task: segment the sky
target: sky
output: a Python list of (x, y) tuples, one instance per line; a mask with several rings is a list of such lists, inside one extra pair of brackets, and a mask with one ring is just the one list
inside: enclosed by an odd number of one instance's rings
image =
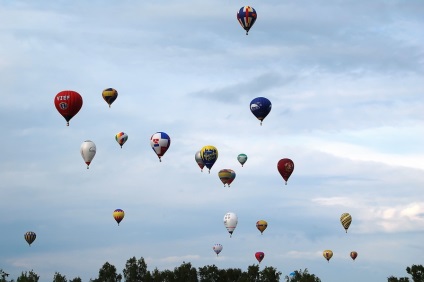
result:
[[(149, 269), (173, 269), (186, 261), (197, 267), (214, 264), (220, 268), (242, 268), (257, 263), (254, 253), (262, 250), (266, 255), (259, 267), (274, 266), (285, 276), (294, 270), (306, 269), (326, 282), (387, 281), (388, 276), (406, 277), (406, 266), (424, 263), (424, 94), (424, 1), (379, 0), (251, 1), (117, 1), (40, 1), (0, 1), (0, 126), (7, 136), (0, 145), (1, 213), (0, 267), (15, 279), (24, 271), (33, 270), (41, 276), (40, 281), (52, 281), (55, 271), (70, 279), (79, 276), (84, 281), (98, 277), (98, 271), (105, 262), (115, 265), (120, 274), (130, 257), (144, 258)], [(75, 90), (83, 97), (83, 107), (68, 126), (54, 106), (54, 95), (63, 90)], [(194, 159), (194, 154), (206, 145), (214, 145), (220, 156), (210, 171), (201, 172)], [(160, 162), (150, 147), (150, 136), (160, 130), (171, 137), (171, 146)], [(236, 13), (244, 4), (256, 8), (258, 17), (248, 36), (236, 20)], [(263, 96), (272, 101), (272, 110), (261, 125), (250, 111), (250, 100)], [(96, 143), (97, 153), (88, 170), (80, 154), (80, 146), (85, 139)], [(291, 158), (296, 167), (286, 186), (276, 168), (281, 158)], [(236, 212), (239, 221), (231, 239), (222, 222), (226, 212)], [(236, 178), (230, 187), (224, 187), (218, 176), (219, 169), (234, 169)], [(110, 108), (102, 98), (102, 90), (114, 87), (120, 95)], [(340, 214), (349, 212), (353, 219), (347, 234), (340, 223)], [(121, 150), (113, 137), (121, 130), (130, 137)], [(118, 227), (111, 214), (117, 208), (125, 210), (125, 217)], [(35, 231), (37, 238), (30, 248), (23, 238), (26, 231)], [(261, 218), (269, 223), (262, 236), (254, 225)], [(249, 158), (243, 168), (236, 160), (239, 153), (245, 153)], [(328, 263), (321, 255), (326, 248), (333, 251), (334, 257)], [(218, 258), (211, 248), (218, 242), (224, 246)], [(350, 251), (358, 251), (355, 262), (349, 256)]]

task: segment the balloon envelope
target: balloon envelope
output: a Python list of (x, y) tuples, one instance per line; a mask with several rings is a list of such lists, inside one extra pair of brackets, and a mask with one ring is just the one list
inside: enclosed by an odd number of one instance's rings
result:
[(210, 170), (216, 161), (218, 157), (218, 150), (214, 146), (208, 145), (206, 146), (204, 146), (200, 151), (200, 156), (202, 160), (206, 167)]
[(120, 146), (122, 149), (122, 147), (128, 139), (128, 135), (127, 134), (123, 132), (120, 132), (115, 135), (115, 139)]
[(83, 159), (87, 165), (87, 169), (88, 169), (90, 164), (94, 157), (96, 153), (96, 145), (91, 140), (87, 140), (83, 142), (80, 148), (80, 152)]
[(108, 88), (104, 90), (103, 89), (102, 96), (105, 101), (106, 101), (110, 108), (112, 103), (115, 101), (118, 96), (118, 91), (112, 88)]
[(292, 160), (287, 158), (283, 158), (285, 159), (281, 159), (277, 164), (277, 168), (280, 174), (283, 178), (285, 181), (286, 186), (287, 184), (287, 182), (292, 173), (294, 169), (294, 164)]
[(265, 255), (263, 252), (257, 252), (256, 251), (255, 256), (259, 263), (262, 261)]
[(203, 162), (203, 161), (200, 155), (200, 151), (197, 151), (195, 154), (195, 160), (199, 167), (200, 167), (200, 168), (202, 172), (205, 165)]
[(267, 225), (267, 221), (263, 220), (260, 220), (256, 222), (256, 226), (257, 228), (261, 233), (262, 234), (265, 229), (266, 229), (268, 224)]
[(330, 250), (325, 250), (324, 252), (323, 250), (323, 255), (326, 260), (329, 261), (333, 255), (333, 252)]
[(229, 212), (225, 214), (224, 219), (224, 225), (229, 233), (230, 233), (230, 237), (231, 237), (238, 223), (238, 218), (236, 214), (232, 212)]
[(70, 90), (65, 90), (60, 92), (55, 96), (54, 101), (55, 106), (58, 112), (64, 117), (67, 122), (68, 127), (69, 125), (69, 121), (78, 113), (81, 108), (83, 104), (83, 100), (80, 94), (74, 91)]
[(247, 34), (250, 29), (254, 24), (257, 18), (257, 14), (254, 8), (249, 6), (242, 6), (237, 13), (237, 19), (242, 27), (246, 32), (246, 36)]
[(31, 231), (29, 231), (24, 234), (24, 237), (27, 243), (30, 245), (35, 241), (36, 237), (36, 233)]
[(157, 132), (151, 136), (150, 141), (151, 146), (153, 150), (157, 155), (161, 162), (161, 158), (166, 152), (170, 146), (171, 142), (170, 137), (164, 132)]
[(224, 185), (224, 187), (226, 183), (228, 186), (229, 187), (231, 183), (232, 183), (236, 176), (236, 174), (233, 170), (229, 169), (223, 169), (218, 172), (218, 175), (220, 179)]
[(356, 259), (358, 255), (356, 251), (352, 251), (351, 253), (350, 251), (350, 256), (354, 261)]
[(221, 244), (214, 244), (213, 249), (214, 251), (217, 255), (218, 256), (221, 251), (222, 251), (223, 247)]
[(237, 158), (237, 159), (242, 166), (242, 168), (245, 162), (246, 162), (248, 158), (246, 154), (239, 154)]
[(261, 125), (266, 116), (270, 113), (272, 106), (271, 101), (264, 97), (257, 97), (252, 100), (250, 104), (250, 109), (252, 113), (257, 119), (261, 121)]
[(118, 224), (119, 226), (119, 224), (123, 219), (125, 215), (124, 211), (121, 209), (116, 209), (115, 211), (114, 209), (113, 216), (114, 218)]
[(352, 219), (351, 215), (348, 213), (343, 213), (340, 218), (340, 221), (346, 232), (347, 234), (347, 231), (350, 225), (351, 225)]

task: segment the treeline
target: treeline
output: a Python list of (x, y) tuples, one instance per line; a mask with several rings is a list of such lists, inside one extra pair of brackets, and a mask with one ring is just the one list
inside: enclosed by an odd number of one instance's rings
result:
[[(138, 260), (134, 257), (127, 260), (125, 267), (120, 275), (115, 266), (107, 262), (99, 270), (98, 277), (90, 280), (90, 282), (119, 282), (123, 281), (128, 282), (279, 282), (281, 278), (282, 273), (273, 267), (265, 267), (260, 272), (259, 265), (256, 264), (248, 266), (247, 271), (243, 271), (238, 268), (219, 269), (216, 265), (209, 265), (197, 268), (194, 267), (189, 263), (184, 262), (173, 270), (165, 270), (161, 271), (156, 268), (152, 271), (147, 270), (147, 265), (142, 257)], [(414, 265), (406, 268), (406, 272), (413, 277), (411, 281), (407, 276), (399, 278), (392, 276), (388, 277), (388, 282), (424, 282), (424, 267), (421, 265)], [(285, 282), (321, 282), (321, 279), (305, 270), (300, 269), (293, 272), (288, 276), (283, 277)], [(40, 276), (32, 270), (23, 272), (16, 280), (16, 282), (39, 282)], [(55, 272), (52, 282), (82, 282), (81, 278), (78, 277), (68, 280), (65, 275)], [(15, 282), (15, 280), (8, 280), (10, 275), (0, 268), (0, 282)]]

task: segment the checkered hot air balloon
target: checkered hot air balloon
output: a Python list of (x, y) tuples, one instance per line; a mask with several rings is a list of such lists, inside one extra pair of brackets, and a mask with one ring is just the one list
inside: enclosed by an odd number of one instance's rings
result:
[(161, 157), (163, 156), (170, 146), (171, 142), (170, 137), (164, 132), (157, 132), (151, 136), (150, 141), (151, 146), (153, 150), (157, 155), (160, 161), (161, 161)]
[(257, 14), (254, 8), (250, 6), (243, 6), (245, 7), (241, 7), (237, 13), (237, 19), (242, 27), (246, 31), (246, 35), (248, 35), (248, 32), (255, 22), (257, 18)]

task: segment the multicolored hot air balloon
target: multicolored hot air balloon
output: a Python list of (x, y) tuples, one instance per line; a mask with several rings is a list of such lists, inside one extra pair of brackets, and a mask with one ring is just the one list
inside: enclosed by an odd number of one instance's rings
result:
[(160, 161), (161, 161), (161, 157), (165, 154), (169, 147), (170, 147), (171, 141), (170, 137), (164, 132), (157, 132), (151, 136), (150, 141), (151, 146), (153, 150), (157, 155)]
[(124, 211), (121, 209), (115, 209), (113, 213), (113, 216), (117, 223), (118, 223), (118, 227), (120, 223), (123, 219), (125, 215)]
[(343, 213), (340, 218), (340, 221), (346, 232), (347, 234), (347, 231), (350, 225), (351, 225), (352, 219), (351, 215), (348, 213)]
[(265, 230), (267, 227), (268, 226), (267, 221), (263, 220), (260, 220), (256, 222), (256, 227), (261, 233), (262, 234)]
[(202, 159), (200, 155), (200, 151), (197, 151), (195, 154), (195, 160), (199, 167), (200, 167), (201, 171), (202, 172), (205, 165), (202, 160)]
[(257, 14), (254, 8), (250, 6), (243, 6), (245, 7), (241, 7), (237, 13), (237, 19), (245, 31), (247, 36), (250, 29), (254, 24), (257, 18)]
[(237, 157), (237, 159), (242, 166), (242, 168), (245, 162), (246, 162), (248, 158), (246, 154), (239, 154)]
[(210, 172), (210, 170), (216, 161), (218, 157), (218, 150), (214, 146), (208, 145), (206, 146), (204, 146), (200, 151), (200, 156), (202, 160), (205, 165), (209, 170), (209, 174)]
[(330, 250), (325, 250), (324, 252), (323, 250), (323, 255), (325, 259), (329, 262), (329, 261), (332, 257), (333, 256), (333, 252)]
[(120, 132), (115, 135), (115, 139), (118, 143), (120, 145), (121, 149), (122, 147), (128, 139), (128, 135), (127, 134), (123, 132)]
[(358, 254), (356, 251), (352, 251), (351, 253), (350, 251), (350, 257), (354, 260), (357, 258)]
[(29, 231), (24, 234), (24, 238), (29, 245), (29, 246), (35, 241), (36, 237), (36, 233), (31, 231)]
[(89, 166), (94, 157), (96, 153), (96, 145), (91, 140), (87, 140), (83, 142), (80, 148), (80, 152), (82, 157), (87, 165), (87, 169), (89, 169)]
[(260, 125), (262, 125), (262, 123), (266, 116), (270, 113), (272, 106), (271, 101), (264, 97), (257, 97), (252, 100), (250, 104), (250, 109), (253, 115), (259, 120), (260, 120)]
[(218, 256), (221, 251), (222, 251), (223, 247), (221, 244), (214, 244), (213, 249), (217, 256)]
[(263, 259), (265, 255), (263, 252), (256, 252), (255, 254), (255, 258), (257, 259), (260, 264)]
[(277, 164), (277, 168), (280, 174), (283, 178), (285, 181), (285, 185), (287, 185), (287, 182), (292, 173), (294, 169), (294, 164), (292, 160), (287, 158), (283, 158), (285, 159), (281, 159)]
[(236, 176), (236, 174), (233, 170), (229, 169), (223, 169), (218, 172), (218, 175), (220, 179), (224, 185), (224, 188), (226, 184), (227, 184), (229, 188), (231, 183), (232, 183)]
[(112, 88), (108, 88), (104, 90), (103, 89), (102, 96), (105, 101), (106, 101), (110, 108), (112, 103), (115, 101), (118, 96), (118, 91)]
[(83, 100), (80, 94), (74, 91), (70, 90), (66, 90), (60, 92), (55, 96), (54, 101), (55, 106), (58, 112), (64, 117), (67, 122), (67, 126), (69, 126), (69, 122), (80, 110), (83, 104)]
[(225, 214), (224, 219), (224, 225), (229, 233), (230, 233), (230, 239), (238, 223), (238, 218), (236, 214), (232, 212), (229, 212)]

